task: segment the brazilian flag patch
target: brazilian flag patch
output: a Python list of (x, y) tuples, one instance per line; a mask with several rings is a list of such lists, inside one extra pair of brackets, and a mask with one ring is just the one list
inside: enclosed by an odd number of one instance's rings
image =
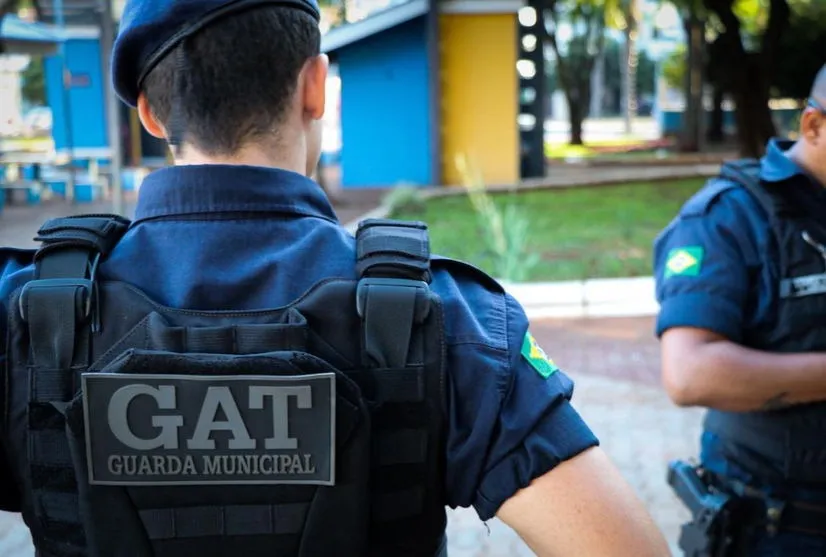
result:
[(538, 345), (535, 339), (530, 332), (527, 332), (524, 338), (521, 350), (521, 354), (536, 371), (541, 376), (546, 379), (559, 370), (555, 364)]
[(695, 276), (699, 275), (701, 269), (704, 256), (704, 249), (700, 246), (688, 246), (674, 249), (669, 252), (665, 266), (665, 278), (676, 276)]

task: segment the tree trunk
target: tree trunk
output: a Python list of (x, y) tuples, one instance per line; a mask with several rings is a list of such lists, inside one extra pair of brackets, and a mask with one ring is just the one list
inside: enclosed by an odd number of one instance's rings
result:
[(770, 96), (769, 92), (771, 77), (778, 62), (777, 55), (780, 39), (788, 26), (790, 12), (787, 0), (770, 0), (768, 24), (761, 41), (761, 49), (759, 54), (746, 52), (740, 33), (740, 21), (734, 13), (731, 0), (705, 0), (706, 6), (717, 14), (725, 29), (718, 40), (722, 41), (723, 51), (727, 57), (725, 67), (730, 69), (729, 75), (732, 95), (736, 104), (736, 117), (738, 140), (741, 157), (759, 157), (764, 153), (766, 144), (776, 133), (769, 105)]
[(632, 78), (633, 71), (632, 64), (632, 59), (633, 41), (629, 32), (625, 32), (625, 43), (623, 46), (623, 59), (620, 66), (621, 74), (621, 108), (624, 120), (625, 130), (626, 135), (632, 132), (633, 89)]
[(574, 100), (568, 97), (570, 129), (570, 144), (578, 146), (584, 145), (583, 137), (584, 109), (584, 104), (578, 100)]
[[(556, 56), (557, 64), (557, 74), (565, 94), (569, 109), (570, 135), (570, 145), (583, 145), (582, 131), (584, 119), (588, 116), (591, 100), (591, 82), (595, 60), (604, 50), (604, 13), (599, 7), (595, 10), (584, 16), (585, 30), (579, 38), (585, 41), (586, 46), (593, 42), (593, 52), (583, 60), (575, 60), (566, 59), (560, 55), (560, 50), (556, 38), (555, 32), (545, 33), (545, 37), (551, 46)], [(553, 29), (558, 28), (558, 19), (553, 10), (555, 4), (551, 3), (548, 13), (549, 21), (553, 23)]]
[(718, 143), (722, 142), (725, 136), (724, 131), (724, 109), (723, 107), (725, 95), (724, 89), (719, 85), (715, 85), (713, 92), (713, 104), (707, 134), (707, 138), (709, 142)]
[(592, 93), (589, 112), (591, 117), (598, 118), (602, 116), (605, 93), (605, 54), (602, 50), (595, 59), (594, 69), (592, 73), (591, 86)]
[(688, 60), (685, 81), (685, 107), (683, 115), (683, 129), (680, 139), (680, 150), (684, 152), (697, 152), (701, 150), (702, 117), (704, 112), (703, 101), (703, 60), (705, 41), (704, 35), (705, 29), (705, 24), (698, 16), (695, 10), (691, 9), (688, 17), (684, 22), (688, 41), (687, 56)]
[(622, 113), (625, 120), (625, 133), (629, 134), (633, 132), (634, 119), (637, 114), (637, 64), (638, 58), (636, 30), (625, 34), (625, 59), (622, 65)]
[(637, 99), (636, 86), (638, 59), (637, 31), (638, 11), (638, 0), (630, 0), (625, 37), (625, 59), (622, 68), (623, 112), (625, 123), (625, 132), (630, 135), (633, 131), (633, 120), (636, 116), (637, 110)]
[(734, 89), (734, 98), (737, 105), (736, 114), (739, 147), (741, 156), (746, 157), (758, 158), (764, 154), (766, 143), (776, 134), (776, 130), (769, 106), (769, 88), (760, 64), (760, 57), (756, 55), (748, 55), (745, 64), (745, 71), (737, 72), (733, 85)]

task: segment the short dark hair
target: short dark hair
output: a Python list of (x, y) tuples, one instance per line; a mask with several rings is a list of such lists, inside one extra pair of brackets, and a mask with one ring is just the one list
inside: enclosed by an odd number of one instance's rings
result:
[[(142, 87), (152, 113), (164, 126), (169, 127), (174, 98), (181, 123), (180, 134), (184, 140), (209, 155), (234, 153), (250, 140), (276, 133), (296, 88), (298, 75), (307, 60), (319, 54), (321, 38), (318, 24), (309, 14), (294, 8), (267, 5), (222, 18), (208, 26), (171, 51), (147, 76)], [(176, 84), (177, 63), (181, 47), (185, 49), (183, 83)]]

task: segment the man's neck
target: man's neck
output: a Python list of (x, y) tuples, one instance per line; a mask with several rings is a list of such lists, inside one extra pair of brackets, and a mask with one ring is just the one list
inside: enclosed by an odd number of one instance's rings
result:
[(207, 155), (189, 146), (185, 146), (179, 156), (175, 156), (175, 166), (200, 165), (227, 165), (250, 166), (283, 169), (305, 175), (307, 171), (304, 153), (288, 153), (280, 150), (276, 156), (266, 150), (256, 146), (248, 146), (231, 155)]

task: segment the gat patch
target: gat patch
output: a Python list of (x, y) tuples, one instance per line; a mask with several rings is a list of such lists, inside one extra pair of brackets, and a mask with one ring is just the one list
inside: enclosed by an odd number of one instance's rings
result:
[(555, 364), (538, 345), (535, 339), (530, 332), (526, 332), (522, 345), (521, 354), (536, 371), (541, 376), (546, 379), (559, 370)]
[(671, 250), (668, 255), (665, 266), (665, 278), (676, 276), (695, 276), (699, 275), (701, 269), (704, 256), (704, 249), (700, 246), (685, 246), (687, 247), (676, 248)]
[(216, 376), (84, 373), (82, 379), (89, 484), (130, 486), (195, 485), (335, 484), (335, 373), (292, 376)]

